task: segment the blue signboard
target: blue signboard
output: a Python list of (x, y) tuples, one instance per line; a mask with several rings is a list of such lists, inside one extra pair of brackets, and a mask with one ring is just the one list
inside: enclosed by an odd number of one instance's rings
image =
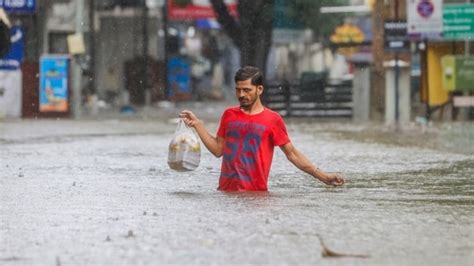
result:
[(11, 45), (10, 50), (5, 56), (0, 58), (0, 70), (16, 70), (20, 68), (23, 59), (24, 53), (24, 31), (23, 27), (19, 26), (13, 26), (10, 30), (11, 41)]
[(0, 8), (2, 8), (8, 13), (35, 13), (36, 11), (36, 0), (0, 0)]
[(196, 27), (202, 29), (220, 29), (221, 27), (218, 21), (214, 19), (199, 19), (197, 20), (196, 21)]
[(39, 112), (69, 112), (69, 103), (68, 99), (69, 93), (69, 67), (70, 57), (67, 55), (49, 55), (45, 56), (42, 56), (40, 60), (40, 82), (39, 105)]
[(190, 66), (188, 62), (185, 58), (177, 56), (169, 57), (168, 66), (168, 82), (169, 86), (168, 91), (168, 96), (171, 97), (181, 94), (181, 95), (186, 94), (191, 95), (191, 80), (190, 76), (191, 70)]

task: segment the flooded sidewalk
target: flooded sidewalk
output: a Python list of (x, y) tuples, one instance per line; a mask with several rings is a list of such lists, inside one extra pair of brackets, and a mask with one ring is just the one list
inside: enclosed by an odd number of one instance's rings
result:
[[(166, 162), (169, 142), (176, 126), (172, 120), (151, 118), (138, 120), (109, 119), (99, 120), (29, 120), (0, 122), (0, 265), (155, 265), (159, 264), (202, 265), (268, 264), (277, 265), (471, 265), (474, 259), (474, 158), (472, 141), (474, 129), (472, 124), (448, 124), (422, 129), (415, 126), (397, 131), (382, 125), (357, 125), (347, 121), (323, 122), (316, 120), (288, 120), (288, 131), (293, 142), (310, 160), (326, 171), (344, 172), (348, 180), (346, 186), (334, 188), (326, 186), (300, 171), (288, 162), (280, 149), (276, 150), (267, 193), (223, 193), (216, 190), (221, 161), (203, 149), (201, 164), (196, 171), (183, 173), (170, 170)], [(369, 257), (324, 257), (320, 237), (327, 248), (340, 253), (364, 255)], [(215, 114), (210, 113), (207, 126), (214, 133), (218, 125)]]

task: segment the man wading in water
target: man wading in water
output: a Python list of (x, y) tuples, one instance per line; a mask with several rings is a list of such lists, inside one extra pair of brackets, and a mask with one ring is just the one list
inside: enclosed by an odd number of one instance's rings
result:
[(260, 96), (263, 92), (263, 75), (257, 67), (247, 66), (238, 70), (235, 76), (236, 93), (240, 106), (229, 107), (223, 112), (216, 138), (209, 134), (202, 121), (197, 118), (191, 111), (185, 110), (181, 112), (180, 116), (187, 126), (194, 127), (202, 141), (209, 151), (217, 157), (223, 156), (218, 190), (227, 191), (267, 191), (267, 183), (275, 146), (279, 146), (286, 156), (296, 167), (318, 179), (328, 185), (338, 186), (344, 184), (344, 178), (338, 173), (325, 173), (315, 166), (299, 151), (293, 145), (289, 139), (284, 121), (279, 114), (263, 106)]

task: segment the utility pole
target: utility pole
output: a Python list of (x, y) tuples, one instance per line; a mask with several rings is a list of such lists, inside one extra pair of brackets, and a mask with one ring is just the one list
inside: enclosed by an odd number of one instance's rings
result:
[(386, 15), (386, 1), (375, 1), (374, 10), (372, 13), (372, 26), (373, 38), (372, 42), (373, 60), (373, 67), (371, 73), (371, 82), (370, 97), (371, 101), (370, 116), (372, 120), (382, 120), (385, 107), (385, 70), (383, 64), (385, 59), (384, 50), (383, 27), (380, 27), (384, 22)]
[(95, 0), (89, 0), (89, 46), (90, 66), (90, 70), (89, 68), (90, 73), (89, 90), (90, 94), (95, 95), (97, 94), (96, 89), (96, 85), (95, 87), (96, 82), (95, 77), (96, 79), (95, 72)]
[[(74, 118), (79, 118), (82, 114), (82, 105), (81, 107), (82, 102), (81, 97), (82, 99), (82, 89), (81, 91), (82, 83), (82, 71), (79, 58), (79, 55), (76, 55), (71, 65), (72, 66), (73, 80), (72, 106), (73, 114)], [(84, 0), (76, 0), (76, 7), (75, 28), (76, 34), (83, 34), (83, 30), (84, 16), (83, 12), (84, 8)]]
[(143, 48), (142, 54), (143, 58), (142, 75), (142, 90), (144, 94), (145, 98), (145, 105), (148, 106), (151, 104), (151, 92), (149, 88), (148, 87), (148, 8), (146, 2), (147, 1), (143, 1), (142, 18), (143, 40), (143, 44), (142, 48)]
[(168, 24), (167, 1), (165, 1), (164, 6), (163, 4), (162, 10), (164, 38), (164, 72), (162, 75), (164, 83), (165, 96), (168, 92), (168, 85), (169, 87), (168, 80), (168, 40), (169, 36), (168, 29)]

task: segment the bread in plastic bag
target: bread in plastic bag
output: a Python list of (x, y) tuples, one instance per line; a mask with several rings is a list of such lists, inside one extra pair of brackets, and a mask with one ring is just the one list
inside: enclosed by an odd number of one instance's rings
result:
[(195, 169), (199, 166), (200, 162), (201, 152), (200, 143), (197, 137), (191, 128), (185, 126), (182, 120), (180, 120), (176, 129), (173, 137), (169, 145), (168, 162), (169, 167), (174, 170), (179, 171), (191, 171)]

